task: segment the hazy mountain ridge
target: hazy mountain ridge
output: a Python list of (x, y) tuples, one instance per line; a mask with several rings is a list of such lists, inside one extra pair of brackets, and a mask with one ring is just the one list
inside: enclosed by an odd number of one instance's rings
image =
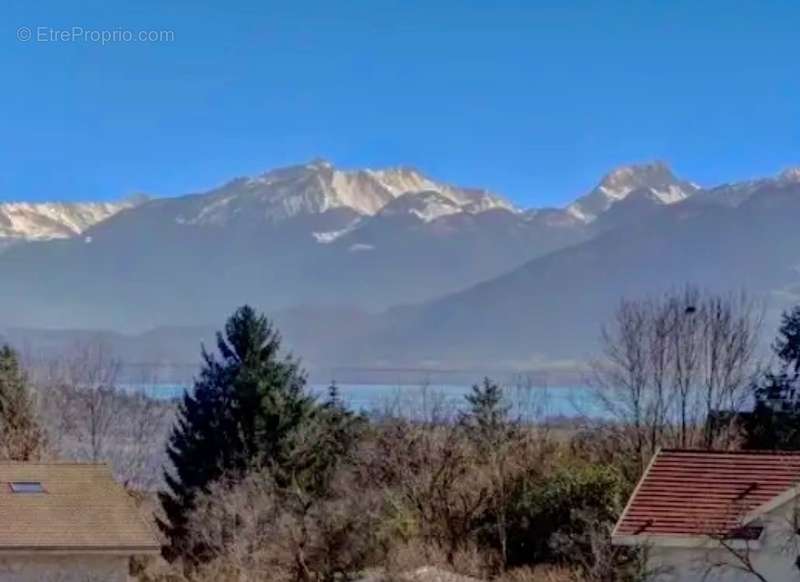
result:
[(800, 183), (800, 167), (791, 167), (784, 170), (775, 176), (725, 184), (705, 189), (692, 198), (691, 204), (714, 204), (728, 206), (738, 206), (760, 191), (770, 188), (778, 189)]
[[(765, 297), (774, 316), (777, 307), (800, 297), (800, 261), (794, 259), (794, 225), (800, 217), (800, 171), (792, 168), (775, 177), (702, 189), (677, 177), (661, 162), (613, 170), (571, 207), (520, 210), (495, 194), (438, 183), (411, 169), (340, 171), (321, 161), (239, 179), (206, 193), (151, 200), (92, 224), (75, 237), (18, 244), (0, 254), (0, 327), (100, 328), (135, 331), (172, 326), (212, 326), (245, 301), (275, 316), (292, 349), (305, 356), (310, 366), (464, 367), (489, 363), (515, 368), (576, 361), (591, 353), (600, 325), (621, 297), (653, 292), (691, 282), (720, 289), (747, 287)], [(156, 342), (164, 353), (191, 354), (197, 346), (174, 348), (186, 338), (158, 332), (142, 336), (141, 342)], [(141, 345), (120, 340), (133, 355), (151, 353)]]
[[(74, 238), (15, 246), (0, 254), (0, 271), (9, 281), (0, 291), (1, 324), (59, 327), (105, 327), (125, 329), (196, 322), (199, 312), (210, 322), (221, 317), (235, 305), (248, 301), (272, 312), (298, 305), (349, 306), (378, 311), (397, 303), (423, 301), (498, 275), (538, 255), (584, 239), (587, 234), (580, 223), (535, 220), (500, 197), (478, 189), (456, 187), (434, 181), (411, 169), (339, 171), (327, 162), (315, 161), (308, 164), (274, 170), (254, 178), (240, 178), (206, 193), (154, 199), (97, 223)], [(48, 285), (41, 285), (41, 273), (47, 273)]]
[(765, 330), (775, 327), (781, 310), (800, 301), (800, 261), (796, 256), (800, 235), (795, 226), (800, 216), (800, 180), (790, 179), (765, 179), (737, 204), (720, 205), (683, 203), (666, 206), (643, 220), (630, 221), (582, 243), (539, 257), (508, 273), (465, 290), (422, 304), (393, 309), (385, 314), (380, 331), (370, 330), (357, 353), (365, 360), (387, 366), (408, 366), (424, 360), (432, 367), (455, 368), (477, 362), (494, 362), (510, 368), (531, 368), (558, 361), (586, 362), (596, 353), (601, 324), (607, 321), (623, 297), (640, 297), (677, 289), (689, 283), (722, 293), (746, 290), (766, 307)]

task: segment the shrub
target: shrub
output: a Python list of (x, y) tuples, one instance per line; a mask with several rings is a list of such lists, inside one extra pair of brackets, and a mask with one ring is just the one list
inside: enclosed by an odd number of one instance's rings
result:
[[(587, 514), (594, 523), (613, 523), (618, 515), (622, 493), (622, 481), (617, 472), (610, 468), (599, 466), (587, 466), (578, 468), (561, 468), (548, 477), (536, 479), (519, 479), (512, 490), (507, 510), (508, 528), (508, 565), (517, 566), (547, 562), (576, 562), (579, 558), (575, 550), (586, 555), (592, 551), (587, 542), (571, 548), (567, 554), (560, 543), (565, 537), (576, 541), (588, 536)], [(493, 543), (491, 530), (487, 530), (488, 542)]]

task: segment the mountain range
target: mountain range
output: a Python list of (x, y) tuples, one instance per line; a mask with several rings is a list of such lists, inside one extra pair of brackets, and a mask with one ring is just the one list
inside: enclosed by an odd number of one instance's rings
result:
[(54, 203), (39, 203), (17, 202), (0, 203), (0, 239), (5, 243), (69, 238), (80, 234), (89, 228), (121, 211), (135, 206), (145, 201), (146, 197), (133, 197), (116, 203), (101, 202), (77, 203), (58, 202)]
[(373, 170), (343, 170), (322, 159), (235, 180), (209, 191), (171, 198), (141, 196), (116, 203), (0, 203), (0, 326), (8, 337), (45, 344), (59, 341), (39, 329), (113, 329), (131, 358), (153, 358), (151, 345), (179, 360), (197, 352), (197, 344), (237, 305), (248, 302), (275, 316), (290, 346), (314, 367), (504, 368), (517, 370), (584, 361), (595, 348), (600, 326), (623, 296), (649, 294), (692, 283), (715, 290), (746, 289), (766, 300), (769, 320), (800, 293), (795, 222), (800, 218), (800, 169), (789, 169), (774, 177), (705, 188), (676, 176), (664, 162), (619, 167), (601, 179), (596, 187), (564, 208), (522, 209), (494, 192), (442, 183), (408, 167)]

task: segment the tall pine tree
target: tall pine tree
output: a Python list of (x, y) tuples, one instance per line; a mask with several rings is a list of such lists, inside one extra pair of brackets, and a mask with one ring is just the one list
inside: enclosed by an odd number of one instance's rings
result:
[(165, 476), (168, 490), (159, 494), (165, 516), (158, 524), (169, 540), (164, 555), (171, 560), (181, 556), (190, 560), (202, 559), (202, 548), (187, 548), (187, 524), (197, 494), (207, 490), (208, 485), (224, 474), (233, 475), (244, 472), (254, 465), (279, 466), (289, 458), (294, 432), (302, 428), (314, 414), (314, 401), (305, 392), (305, 376), (293, 359), (280, 353), (281, 339), (271, 322), (247, 305), (236, 311), (226, 324), (224, 333), (217, 333), (218, 356), (203, 350), (203, 367), (192, 391), (185, 393), (167, 450), (174, 469)]
[(44, 435), (37, 421), (35, 409), (28, 386), (26, 375), (21, 367), (16, 353), (8, 344), (0, 347), (0, 455), (7, 459), (18, 461), (26, 461), (38, 458), (41, 454), (44, 444)]

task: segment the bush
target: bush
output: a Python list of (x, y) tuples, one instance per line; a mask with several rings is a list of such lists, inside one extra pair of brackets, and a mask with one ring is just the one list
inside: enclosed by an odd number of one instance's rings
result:
[(205, 562), (196, 573), (199, 579), (253, 582), (264, 580), (310, 580), (322, 582), (346, 579), (363, 568), (377, 551), (374, 533), (377, 527), (377, 501), (373, 496), (353, 494), (352, 483), (344, 480), (331, 485), (336, 494), (327, 499), (310, 497), (298, 489), (280, 487), (268, 470), (254, 470), (243, 478), (222, 479), (211, 485), (208, 493), (198, 496), (196, 508), (190, 517), (188, 530), (193, 547), (204, 548)]
[[(539, 563), (575, 563), (581, 558), (575, 551), (584, 556), (591, 552), (588, 541), (565, 552), (561, 542), (565, 537), (576, 541), (588, 537), (589, 522), (613, 524), (619, 512), (623, 491), (622, 480), (616, 470), (600, 466), (588, 466), (579, 468), (561, 468), (548, 477), (532, 480), (520, 478), (512, 490), (507, 511), (508, 518), (508, 564), (513, 567)], [(487, 530), (487, 542), (493, 543), (491, 530)], [(488, 523), (492, 516), (487, 516)]]

